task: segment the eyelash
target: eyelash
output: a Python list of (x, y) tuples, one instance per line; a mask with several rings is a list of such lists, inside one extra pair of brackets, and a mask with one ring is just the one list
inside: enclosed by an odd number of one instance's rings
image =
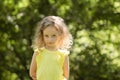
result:
[(48, 37), (48, 35), (45, 35), (45, 37)]
[(55, 37), (57, 35), (51, 35)]
[[(48, 35), (45, 35), (45, 37), (48, 37)], [(52, 35), (54, 37), (57, 35)]]

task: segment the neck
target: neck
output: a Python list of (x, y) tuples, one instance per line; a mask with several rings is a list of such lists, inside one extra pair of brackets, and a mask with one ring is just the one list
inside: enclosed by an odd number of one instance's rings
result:
[(45, 46), (45, 48), (49, 50), (54, 51), (58, 50), (58, 48), (57, 47), (53, 47)]

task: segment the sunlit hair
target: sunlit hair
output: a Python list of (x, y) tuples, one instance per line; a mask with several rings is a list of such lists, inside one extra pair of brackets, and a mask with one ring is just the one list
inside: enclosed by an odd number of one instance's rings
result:
[(58, 42), (59, 48), (60, 49), (66, 50), (70, 49), (73, 42), (72, 40), (72, 36), (68, 30), (67, 26), (65, 25), (67, 24), (65, 24), (63, 19), (57, 16), (48, 16), (44, 18), (43, 19), (43, 20), (39, 22), (38, 23), (36, 30), (36, 32), (34, 37), (32, 46), (34, 50), (35, 49), (38, 48), (39, 49), (45, 47), (45, 45), (43, 37), (43, 31), (46, 27), (51, 26), (55, 27), (59, 32), (61, 37), (61, 40), (59, 44)]

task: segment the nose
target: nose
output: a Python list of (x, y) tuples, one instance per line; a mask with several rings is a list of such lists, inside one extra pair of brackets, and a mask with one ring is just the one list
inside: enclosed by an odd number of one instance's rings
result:
[(49, 42), (53, 42), (53, 38), (51, 37), (49, 37), (48, 40)]

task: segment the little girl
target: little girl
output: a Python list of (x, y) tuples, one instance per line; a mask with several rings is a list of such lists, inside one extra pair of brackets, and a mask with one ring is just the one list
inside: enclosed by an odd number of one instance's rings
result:
[(35, 36), (33, 43), (34, 54), (33, 55), (30, 67), (30, 75), (33, 80), (68, 80), (69, 76), (69, 58), (68, 53), (69, 55), (69, 50), (72, 44), (72, 36), (69, 32), (67, 28), (66, 24), (65, 24), (63, 19), (57, 16), (47, 16), (39, 23), (36, 31)]

